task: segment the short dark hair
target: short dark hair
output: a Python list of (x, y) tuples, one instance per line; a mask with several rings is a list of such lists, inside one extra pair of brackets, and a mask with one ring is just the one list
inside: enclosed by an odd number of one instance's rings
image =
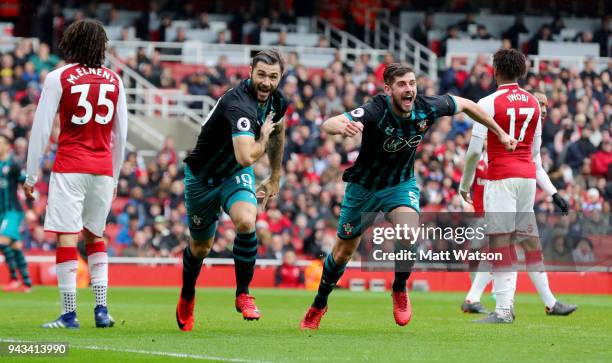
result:
[(108, 38), (104, 28), (100, 21), (92, 19), (86, 19), (77, 21), (70, 25), (63, 34), (59, 47), (64, 53), (65, 59), (68, 63), (78, 63), (85, 66), (92, 67), (100, 67), (104, 61), (106, 46)]
[(493, 66), (497, 74), (505, 80), (512, 81), (517, 80), (524, 77), (527, 71), (526, 64), (526, 58), (523, 53), (515, 49), (500, 49), (493, 55)]
[(414, 70), (409, 66), (399, 63), (391, 63), (386, 66), (383, 75), (383, 79), (385, 84), (390, 85), (393, 83), (396, 77), (400, 77), (408, 73), (414, 73)]
[(283, 57), (281, 53), (278, 49), (269, 49), (258, 52), (252, 59), (251, 66), (254, 69), (259, 62), (262, 62), (269, 65), (279, 64), (281, 72), (281, 75), (284, 74), (284, 68), (285, 66)]

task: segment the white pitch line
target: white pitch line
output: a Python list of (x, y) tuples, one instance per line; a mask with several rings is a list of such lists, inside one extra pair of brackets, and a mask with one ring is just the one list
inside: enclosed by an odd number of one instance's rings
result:
[[(78, 349), (102, 351), (107, 351), (123, 353), (130, 353), (178, 358), (183, 358), (203, 360), (210, 360), (222, 362), (249, 363), (269, 363), (265, 361), (243, 359), (241, 358), (230, 358), (193, 354), (157, 351), (152, 351), (133, 349), (112, 348), (108, 347), (88, 345), (86, 346), (73, 345), (69, 343), (69, 349)], [(34, 343), (36, 342), (23, 340), (9, 339), (4, 339), (0, 338), (0, 342), (19, 343)]]
[(205, 360), (212, 360), (224, 362), (249, 363), (267, 363), (264, 361), (252, 360), (237, 358), (228, 358), (202, 355), (181, 353), (169, 352), (152, 351), (132, 349), (123, 349), (113, 348), (94, 346), (71, 346), (69, 347), (76, 349), (96, 350), (103, 351), (107, 351), (127, 353), (133, 353), (140, 354), (161, 356), (181, 358), (187, 358)]

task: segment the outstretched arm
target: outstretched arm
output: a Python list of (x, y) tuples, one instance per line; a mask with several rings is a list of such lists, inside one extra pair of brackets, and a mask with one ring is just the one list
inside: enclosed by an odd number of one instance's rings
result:
[(331, 135), (340, 135), (348, 137), (354, 136), (363, 130), (363, 123), (356, 121), (350, 121), (346, 115), (342, 114), (327, 119), (321, 126), (321, 129), (327, 133)]
[(516, 146), (517, 141), (506, 133), (496, 122), (489, 113), (472, 101), (465, 98), (453, 96), (457, 103), (458, 112), (465, 112), (469, 117), (485, 126), (495, 134), (507, 150), (514, 150)]

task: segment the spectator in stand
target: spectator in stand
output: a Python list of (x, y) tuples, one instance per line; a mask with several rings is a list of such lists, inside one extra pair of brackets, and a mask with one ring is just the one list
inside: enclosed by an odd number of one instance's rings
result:
[(221, 236), (216, 239), (207, 258), (234, 258), (231, 250), (229, 247), (229, 241), (223, 236)]
[(43, 226), (38, 225), (33, 228), (31, 235), (31, 238), (27, 244), (27, 249), (34, 249), (44, 251), (50, 251), (55, 249), (55, 238), (48, 238), (45, 233)]
[(147, 242), (147, 237), (145, 231), (135, 231), (132, 243), (122, 251), (121, 255), (124, 257), (154, 257), (155, 253), (152, 247)]
[(278, 34), (278, 40), (271, 45), (278, 46), (288, 46), (287, 39), (288, 34), (286, 30), (282, 29)]
[(572, 262), (572, 255), (566, 244), (565, 237), (564, 235), (557, 235), (553, 237), (553, 240), (545, 254), (545, 260), (556, 263)]
[(282, 288), (298, 288), (304, 286), (304, 274), (302, 270), (296, 264), (296, 257), (295, 252), (291, 251), (286, 251), (283, 255), (283, 260), (281, 265), (277, 267), (275, 275), (275, 286)]
[[(579, 140), (569, 145), (567, 152), (565, 161), (572, 169), (577, 170), (582, 164), (584, 160), (590, 157), (590, 155), (594, 153), (596, 149), (589, 139), (592, 131), (586, 128), (582, 130), (582, 134)], [(577, 120), (579, 119), (577, 116)]]
[(374, 74), (378, 83), (382, 83), (383, 79), (383, 74), (385, 69), (387, 65), (394, 62), (395, 60), (393, 55), (391, 52), (387, 52), (384, 56), (382, 63), (378, 65), (378, 66), (374, 72)]
[(561, 16), (560, 15), (556, 15), (553, 20), (553, 21), (549, 26), (553, 35), (559, 35), (564, 28), (565, 30), (565, 25), (563, 20)]
[(228, 41), (226, 35), (226, 31), (224, 30), (222, 30), (217, 33), (217, 37), (215, 41), (216, 44), (228, 44)]
[(600, 57), (608, 57), (612, 54), (610, 53), (609, 40), (611, 35), (612, 37), (612, 33), (610, 30), (610, 16), (606, 15), (601, 18), (601, 26), (594, 34), (593, 41), (600, 45)]
[(283, 255), (286, 250), (283, 243), (283, 240), (280, 234), (273, 234), (270, 245), (266, 249), (265, 253), (262, 258), (267, 259), (281, 260)]
[(259, 23), (257, 27), (251, 32), (249, 36), (250, 38), (250, 44), (254, 44), (257, 45), (261, 44), (261, 33), (264, 32), (269, 31), (270, 24), (270, 20), (268, 17), (264, 17), (259, 20)]
[(476, 33), (478, 25), (476, 21), (476, 17), (475, 13), (471, 12), (468, 12), (463, 20), (460, 21), (456, 24), (455, 25), (460, 31), (464, 33), (468, 33), (469, 35), (473, 35)]
[(135, 234), (138, 230), (139, 218), (137, 215), (133, 214), (129, 216), (129, 221), (128, 225), (124, 226), (119, 233), (116, 238), (116, 243), (118, 244), (127, 246), (133, 243), (133, 238)]
[(186, 231), (185, 225), (181, 223), (173, 223), (170, 229), (170, 233), (162, 237), (159, 246), (160, 256), (165, 257), (170, 256), (174, 256), (176, 257), (181, 256), (184, 249), (188, 243), (188, 237)]
[(326, 36), (322, 35), (318, 38), (316, 46), (314, 47), (323, 48), (329, 48), (330, 46), (329, 41)]
[(598, 189), (594, 188), (589, 188), (587, 194), (586, 199), (582, 205), (582, 209), (584, 212), (595, 211), (602, 211), (603, 207), (602, 203)]
[(586, 43), (590, 43), (594, 42), (594, 37), (592, 32), (587, 30), (581, 32), (576, 36), (575, 41), (577, 42)]
[(513, 25), (505, 31), (503, 36), (510, 39), (512, 46), (512, 48), (519, 49), (520, 44), (518, 44), (519, 40), (519, 34), (524, 33), (528, 33), (529, 31), (524, 23), (524, 18), (522, 15), (518, 15), (515, 17), (515, 21)]
[(209, 13), (205, 12), (201, 12), (197, 18), (197, 20), (193, 22), (193, 27), (197, 29), (210, 29)]
[(160, 152), (161, 155), (165, 155), (166, 160), (168, 164), (175, 164), (177, 161), (177, 154), (175, 148), (174, 141), (173, 137), (169, 136), (165, 137), (163, 146)]
[(476, 34), (472, 36), (472, 39), (484, 40), (488, 40), (493, 38), (489, 33), (484, 25), (478, 25), (477, 28)]
[(574, 184), (577, 185), (586, 190), (592, 187), (595, 187), (597, 181), (596, 177), (592, 175), (592, 160), (587, 158), (583, 160), (582, 165), (580, 169), (580, 174), (574, 178)]
[(107, 19), (105, 23), (106, 26), (119, 26), (122, 24), (117, 9), (113, 6), (109, 11)]
[(452, 25), (447, 27), (446, 34), (443, 40), (442, 41), (441, 48), (440, 52), (441, 52), (440, 56), (446, 56), (447, 50), (447, 41), (450, 39), (460, 39), (460, 36), (459, 29), (456, 25)]
[(581, 238), (578, 242), (575, 248), (572, 253), (572, 258), (575, 263), (584, 264), (591, 263), (595, 262), (595, 258), (593, 252), (593, 247), (592, 243), (589, 239), (585, 238)]
[(605, 177), (609, 175), (610, 166), (612, 165), (612, 138), (609, 131), (602, 134), (604, 135), (598, 151), (594, 152), (591, 156), (591, 171), (594, 176)]
[(553, 41), (552, 35), (553, 35), (549, 25), (543, 25), (537, 33), (533, 36), (529, 42), (528, 49), (528, 54), (538, 54), (539, 45), (539, 41)]
[(440, 82), (440, 94), (451, 93), (449, 94), (460, 95), (460, 90), (464, 88), (465, 82), (469, 76), (467, 72), (461, 69), (461, 60), (457, 58), (453, 58), (451, 61), (451, 65), (442, 75)]
[(433, 13), (428, 12), (424, 16), (423, 20), (412, 29), (411, 36), (418, 42), (424, 46), (428, 47), (428, 35), (429, 31), (434, 30), (433, 21)]
[(45, 43), (40, 43), (38, 53), (30, 58), (30, 60), (34, 65), (36, 72), (40, 72), (45, 69), (48, 72), (54, 70), (60, 61), (59, 57), (50, 53), (49, 45)]
[(488, 72), (484, 72), (477, 76), (472, 76), (463, 91), (463, 95), (467, 98), (472, 100), (475, 102), (487, 96), (495, 91), (495, 85), (492, 76)]
[(173, 68), (166, 67), (168, 68), (163, 68), (162, 72), (160, 76), (160, 87), (166, 89), (173, 89), (177, 88), (176, 86), (176, 82), (173, 76), (172, 69)]
[(598, 210), (594, 210), (589, 213), (585, 215), (584, 228), (584, 232), (586, 235), (590, 235), (609, 236), (610, 232), (610, 220), (609, 215), (607, 215), (603, 212)]

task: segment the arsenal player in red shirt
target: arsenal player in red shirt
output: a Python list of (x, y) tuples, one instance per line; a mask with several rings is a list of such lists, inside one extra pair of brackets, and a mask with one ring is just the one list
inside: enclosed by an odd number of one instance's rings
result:
[[(487, 140), (488, 168), (484, 197), (485, 218), (492, 252), (501, 253), (502, 261), (493, 261), (493, 277), (496, 296), (496, 311), (478, 322), (491, 323), (511, 323), (514, 319), (513, 304), (517, 272), (513, 271), (514, 247), (511, 242), (515, 236), (525, 245), (539, 246), (539, 239), (533, 209), (536, 187), (536, 170), (541, 171), (535, 164), (541, 164), (539, 152), (541, 145), (541, 111), (538, 99), (518, 86), (517, 81), (526, 73), (526, 63), (524, 54), (512, 49), (498, 51), (494, 56), (494, 67), (496, 80), (499, 86), (496, 92), (480, 100), (479, 104), (490, 114), (511, 137), (517, 137), (518, 143), (514, 152), (508, 152), (492, 137), (487, 137), (487, 131), (475, 126), (473, 131), (460, 190), (465, 200), (473, 203), (467, 191), (473, 180), (475, 165), (480, 158), (484, 141)], [(541, 251), (527, 251), (527, 260), (535, 259), (535, 252), (539, 253), (541, 266)]]
[(59, 115), (60, 131), (56, 156), (50, 180), (48, 204), (45, 219), (45, 230), (57, 233), (56, 269), (62, 305), (62, 314), (57, 320), (43, 325), (42, 328), (79, 328), (79, 323), (76, 317), (76, 296), (77, 244), (79, 233), (83, 233), (87, 251), (92, 287), (95, 294), (94, 318), (97, 327), (111, 327), (114, 322), (108, 313), (106, 298), (108, 279), (108, 257), (105, 243), (102, 239), (106, 218), (109, 213), (123, 158), (127, 134), (127, 111), (125, 91), (121, 80), (116, 73), (102, 65), (108, 39), (102, 24), (98, 21), (88, 19), (75, 22), (65, 31), (59, 46), (65, 54), (66, 65), (49, 73), (45, 80), (41, 97), (36, 112), (28, 148), (27, 175), (23, 190), (28, 198), (33, 198), (34, 186), (37, 182), (40, 163), (47, 145), (55, 117)]

